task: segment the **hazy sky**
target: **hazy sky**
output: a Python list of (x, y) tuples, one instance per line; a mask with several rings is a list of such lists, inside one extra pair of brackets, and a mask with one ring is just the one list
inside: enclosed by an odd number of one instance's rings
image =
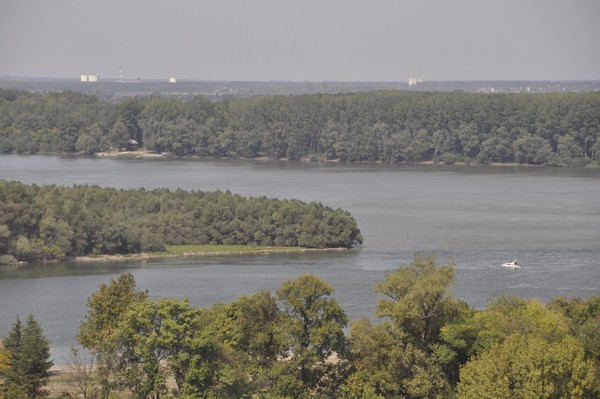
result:
[(369, 81), (404, 81), (413, 76), (423, 76), (428, 80), (545, 80), (600, 79), (600, 0), (161, 0), (0, 0), (0, 75), (78, 78), (80, 74), (99, 73), (101, 78), (116, 78), (120, 66), (124, 77), (218, 80)]

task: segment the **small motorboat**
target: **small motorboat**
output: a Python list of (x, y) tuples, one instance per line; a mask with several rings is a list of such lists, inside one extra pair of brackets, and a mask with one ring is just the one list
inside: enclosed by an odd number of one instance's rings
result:
[(501, 266), (505, 268), (515, 269), (522, 268), (522, 265), (519, 264), (516, 258), (514, 261), (510, 262), (503, 263)]

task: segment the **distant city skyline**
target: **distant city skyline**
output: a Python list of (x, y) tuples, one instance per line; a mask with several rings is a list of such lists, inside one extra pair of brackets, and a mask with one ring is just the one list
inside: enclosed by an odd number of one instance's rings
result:
[(288, 0), (174, 0), (170, 1), (152, 0), (3, 0), (0, 4), (0, 76), (46, 77), (79, 79), (81, 75), (99, 75), (101, 79), (117, 79), (122, 68), (122, 79), (148, 79), (270, 81), (406, 81), (411, 77), (429, 80), (600, 80), (600, 1), (594, 0), (403, 0)]

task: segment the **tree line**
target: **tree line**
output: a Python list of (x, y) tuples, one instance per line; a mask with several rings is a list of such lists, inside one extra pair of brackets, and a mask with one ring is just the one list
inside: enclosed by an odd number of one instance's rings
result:
[(600, 393), (600, 296), (592, 296), (585, 300), (558, 298), (547, 304), (513, 297), (500, 297), (483, 310), (475, 310), (451, 294), (455, 268), (453, 263), (439, 264), (435, 256), (417, 256), (413, 262), (388, 272), (375, 288), (380, 298), (374, 317), (349, 321), (343, 309), (333, 297), (333, 289), (318, 277), (308, 274), (283, 282), (275, 294), (265, 291), (239, 297), (230, 303), (198, 308), (181, 299), (149, 299), (148, 292), (138, 289), (132, 274), (124, 274), (101, 286), (88, 300), (88, 312), (80, 328), (77, 341), (93, 355), (97, 371), (79, 376), (77, 388), (80, 397), (185, 398), (341, 398), (345, 399), (418, 398), (596, 398)]
[(50, 185), (38, 186), (0, 180), (0, 254), (23, 261), (43, 259), (53, 259), (94, 254), (120, 254), (163, 251), (166, 245), (211, 244), (274, 246), (315, 248), (350, 247), (362, 243), (362, 236), (354, 218), (347, 211), (332, 208), (316, 202), (307, 203), (297, 200), (282, 200), (263, 197), (248, 198), (228, 192), (210, 192), (158, 189), (153, 190), (133, 189), (126, 190), (84, 185), (69, 187)]
[(243, 99), (226, 98), (215, 102), (196, 96), (190, 102), (156, 96), (137, 97), (118, 103), (112, 103), (90, 96), (71, 92), (42, 94), (0, 89), (0, 153), (75, 152), (91, 153), (128, 148), (132, 139), (148, 151), (168, 152), (176, 156), (197, 156), (202, 157), (334, 160), (360, 162), (406, 163), (430, 161), (442, 163), (511, 163), (558, 166), (581, 166), (600, 162), (600, 93), (489, 94), (386, 91), (336, 95), (260, 96)]

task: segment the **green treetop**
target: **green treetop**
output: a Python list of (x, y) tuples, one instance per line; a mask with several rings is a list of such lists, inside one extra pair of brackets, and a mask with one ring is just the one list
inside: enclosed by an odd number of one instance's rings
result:
[(49, 375), (48, 371), (53, 363), (50, 359), (50, 343), (44, 335), (41, 327), (34, 317), (30, 314), (24, 327), (18, 317), (8, 336), (4, 340), (4, 347), (7, 354), (9, 367), (0, 371), (4, 379), (4, 384), (9, 395), (16, 395), (20, 397), (33, 398), (45, 395), (43, 388), (47, 382)]

